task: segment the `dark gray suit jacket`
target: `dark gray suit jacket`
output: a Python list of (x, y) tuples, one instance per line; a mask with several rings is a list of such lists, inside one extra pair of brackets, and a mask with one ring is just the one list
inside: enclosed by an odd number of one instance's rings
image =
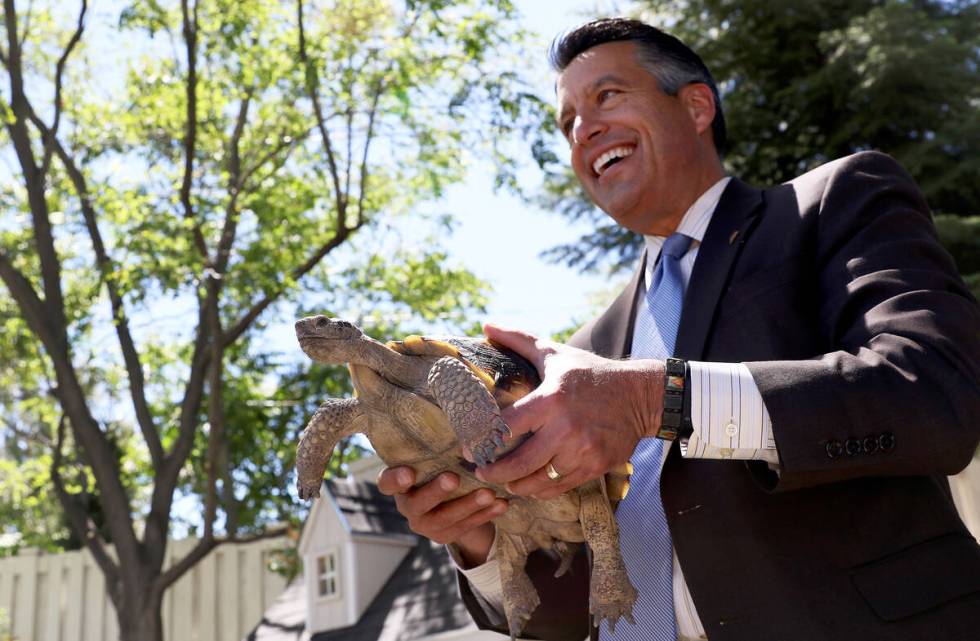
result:
[[(763, 463), (682, 459), (674, 446), (662, 473), (662, 497), (678, 558), (710, 641), (907, 640), (980, 638), (980, 547), (965, 529), (952, 503), (945, 478), (967, 465), (980, 440), (980, 310), (964, 286), (948, 253), (938, 244), (926, 204), (909, 176), (890, 157), (869, 151), (829, 163), (789, 183), (762, 191), (734, 179), (726, 188), (701, 245), (688, 288), (676, 346), (677, 355), (687, 359), (748, 364), (771, 416), (782, 469), (778, 477)], [(588, 566), (582, 556), (571, 578), (552, 579), (553, 562), (541, 552), (528, 563), (543, 600), (524, 632), (543, 639), (580, 640), (590, 632), (586, 612)], [(601, 317), (580, 330), (570, 343), (609, 357), (627, 357), (642, 266), (628, 287)], [(461, 588), (478, 624), (492, 628), (463, 580)]]

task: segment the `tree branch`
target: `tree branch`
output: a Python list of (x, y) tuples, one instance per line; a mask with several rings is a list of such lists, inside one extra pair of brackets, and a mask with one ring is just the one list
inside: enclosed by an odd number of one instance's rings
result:
[(61, 472), (66, 416), (62, 415), (59, 421), (50, 472), (57, 496), (76, 534), (85, 544), (105, 575), (107, 588), (114, 591), (118, 582), (119, 569), (117, 565), (108, 554), (105, 544), (83, 506), (79, 504), (74, 495), (69, 494), (65, 488)]
[[(156, 471), (150, 511), (147, 517), (144, 540), (148, 549), (165, 545), (173, 497), (173, 492), (184, 464), (192, 449), (208, 364), (207, 348), (210, 338), (206, 312), (209, 294), (202, 299), (199, 295), (198, 330), (191, 362), (191, 369), (182, 399), (177, 441)], [(204, 261), (203, 278), (209, 282), (213, 273), (206, 242), (191, 201), (197, 129), (197, 47), (198, 7), (196, 1), (191, 11), (187, 0), (181, 0), (182, 32), (187, 57), (188, 73), (185, 87), (186, 99), (186, 129), (183, 145), (185, 157), (183, 177), (179, 197), (186, 219), (192, 221), (193, 243)], [(154, 561), (162, 561), (162, 557), (154, 554)]]
[(280, 142), (256, 160), (255, 164), (243, 163), (246, 167), (242, 173), (241, 180), (242, 189), (248, 182), (264, 165), (277, 156), (284, 150), (294, 147), (308, 136), (312, 131), (312, 126), (294, 137), (289, 141), (284, 141), (289, 132), (284, 130), (280, 136)]
[(139, 554), (133, 530), (130, 501), (118, 475), (118, 466), (104, 434), (88, 408), (86, 396), (73, 366), (68, 341), (64, 302), (60, 282), (61, 264), (55, 248), (45, 194), (46, 176), (41, 173), (35, 161), (27, 125), (33, 112), (25, 93), (20, 46), (16, 32), (16, 10), (13, 0), (3, 0), (8, 43), (8, 72), (10, 77), (13, 119), (6, 122), (23, 172), (31, 211), (36, 250), (40, 261), (44, 295), (43, 303), (27, 279), (15, 269), (5, 255), (0, 260), (0, 273), (20, 306), (21, 312), (43, 344), (54, 368), (59, 392), (59, 402), (70, 420), (77, 439), (99, 484), (101, 497), (109, 513), (115, 515), (108, 523), (122, 564), (138, 562)]
[[(144, 540), (146, 548), (156, 550), (165, 547), (173, 495), (181, 471), (192, 450), (210, 357), (208, 352), (209, 334), (205, 313), (205, 301), (199, 301), (198, 331), (191, 360), (191, 367), (181, 404), (177, 439), (169, 453), (165, 455), (163, 463), (156, 471), (149, 512), (147, 516)], [(162, 555), (158, 560), (162, 562)]]
[(217, 510), (217, 480), (219, 476), (219, 461), (220, 447), (224, 434), (224, 414), (222, 388), (222, 371), (224, 347), (218, 305), (220, 295), (221, 281), (213, 276), (208, 285), (207, 320), (212, 338), (211, 343), (208, 383), (208, 414), (209, 426), (207, 459), (208, 469), (204, 521), (204, 538), (213, 538), (213, 526)]
[[(345, 182), (344, 191), (344, 198), (345, 210), (348, 203), (349, 203), (350, 189), (353, 161), (353, 123), (355, 110), (351, 101), (347, 104), (346, 119), (346, 152), (344, 178)], [(353, 46), (348, 49), (347, 67), (348, 71), (353, 71)], [(347, 90), (352, 98), (355, 94), (352, 87)], [(348, 76), (356, 79), (359, 74), (352, 73)]]
[(3, 421), (4, 428), (10, 431), (16, 436), (46, 448), (54, 448), (54, 443), (50, 439), (39, 433), (35, 433), (21, 428), (6, 420)]
[[(316, 121), (327, 156), (328, 163), (335, 190), (335, 204), (340, 222), (344, 223), (346, 204), (346, 196), (342, 188), (330, 137), (323, 114), (319, 99), (319, 78), (315, 66), (310, 60), (306, 50), (305, 31), (303, 15), (303, 0), (297, 0), (297, 9), (299, 36), (299, 55), (305, 69), (306, 87), (313, 105)], [(345, 224), (340, 224), (337, 229), (343, 228)]]
[(237, 208), (238, 197), (243, 185), (241, 177), (242, 167), (239, 147), (246, 123), (254, 87), (249, 87), (241, 104), (233, 133), (229, 142), (228, 167), (229, 178), (228, 183), (229, 199), (225, 213), (225, 219), (214, 262), (214, 269), (218, 278), (223, 278), (230, 256), (230, 252), (235, 240), (239, 215)]
[(66, 171), (79, 198), (81, 211), (94, 251), (101, 280), (106, 287), (110, 302), (116, 331), (128, 377), (131, 397), (138, 423), (150, 453), (153, 464), (158, 467), (164, 456), (162, 444), (146, 399), (145, 382), (141, 361), (129, 328), (129, 322), (123, 299), (114, 278), (114, 264), (106, 248), (100, 232), (84, 174), (52, 130), (48, 129), (41, 119), (31, 110), (30, 115), (32, 121), (41, 131), (47, 142), (51, 145)]
[[(285, 292), (286, 288), (280, 288), (275, 291), (266, 295), (238, 320), (230, 330), (226, 331), (224, 336), (225, 346), (230, 345), (244, 333), (264, 310), (279, 299)], [(332, 238), (318, 249), (301, 265), (293, 269), (290, 275), (293, 280), (297, 280), (308, 273), (331, 251), (342, 244), (359, 227), (339, 229)]]
[[(369, 153), (369, 149), (374, 136), (374, 129), (380, 97), (385, 89), (384, 79), (390, 72), (394, 64), (392, 59), (384, 71), (376, 77), (370, 109), (368, 113), (368, 123), (360, 165), (360, 177), (355, 228), (362, 226), (365, 222), (363, 206), (368, 178), (367, 162)], [(406, 26), (401, 37), (409, 38), (422, 15), (415, 14)], [(373, 56), (377, 54), (372, 51)]]
[(190, 552), (164, 572), (158, 579), (158, 589), (165, 590), (208, 554), (219, 546), (230, 543), (239, 544), (245, 544), (286, 535), (290, 532), (288, 525), (269, 529), (257, 534), (246, 537), (212, 537), (208, 539), (202, 538)]
[(10, 293), (16, 302), (27, 323), (47, 348), (58, 344), (56, 329), (50, 326), (50, 321), (44, 303), (37, 295), (28, 279), (16, 268), (6, 254), (0, 250), (0, 275)]
[(213, 550), (214, 550), (220, 542), (213, 537), (202, 537), (191, 551), (190, 551), (182, 558), (171, 566), (157, 578), (156, 584), (158, 589), (164, 590), (175, 582), (186, 572), (193, 567)]
[(59, 128), (63, 106), (62, 99), (62, 83), (64, 70), (68, 59), (73, 50), (81, 38), (84, 28), (84, 20), (87, 9), (87, 0), (82, 0), (77, 26), (64, 51), (57, 63), (55, 77), (54, 117), (52, 125), (44, 137), (44, 151), (41, 174), (47, 175), (53, 151), (51, 139), (56, 135)]
[(187, 120), (186, 131), (183, 145), (185, 154), (184, 171), (180, 193), (180, 201), (184, 210), (184, 217), (193, 222), (193, 241), (201, 256), (208, 262), (207, 246), (199, 223), (196, 218), (191, 200), (191, 193), (196, 145), (197, 124), (196, 120), (197, 104), (196, 90), (197, 84), (197, 58), (196, 54), (197, 34), (197, 5), (195, 1), (192, 17), (188, 7), (188, 0), (181, 0), (183, 28), (188, 68), (188, 75), (186, 84)]
[[(157, 539), (163, 536), (172, 500), (172, 490), (191, 450), (206, 378), (210, 378), (213, 387), (217, 375), (218, 402), (220, 403), (220, 382), (223, 346), (220, 340), (209, 340), (209, 337), (221, 336), (220, 318), (218, 306), (223, 277), (236, 233), (238, 214), (236, 203), (241, 187), (241, 167), (239, 145), (246, 125), (249, 108), (254, 88), (249, 88), (241, 104), (229, 145), (229, 201), (226, 208), (225, 219), (213, 266), (206, 269), (207, 291), (204, 300), (199, 302), (198, 334), (191, 362), (191, 369), (183, 399), (177, 440), (166, 461), (158, 470), (148, 521), (155, 526), (147, 529), (146, 545), (166, 543)], [(212, 426), (208, 454), (210, 460), (214, 442), (223, 425), (223, 413), (219, 427), (215, 429), (214, 393), (212, 389), (209, 413)], [(210, 527), (215, 516), (205, 516), (206, 527)], [(212, 493), (212, 484), (209, 478), (208, 494)]]
[(382, 76), (379, 76), (376, 85), (368, 120), (368, 127), (365, 139), (360, 166), (360, 171), (359, 190), (357, 202), (356, 222), (355, 226), (360, 228), (364, 223), (364, 216), (363, 205), (368, 179), (367, 163), (370, 145), (373, 138), (373, 132), (376, 114), (381, 92), (383, 91)]
[(14, 0), (4, 0), (4, 13), (8, 42), (8, 74), (10, 79), (11, 107), (14, 118), (5, 123), (14, 146), (22, 170), (30, 208), (36, 248), (40, 260), (44, 294), (44, 303), (56, 332), (59, 345), (67, 351), (67, 332), (65, 326), (63, 298), (60, 280), (60, 264), (55, 247), (45, 194), (46, 177), (37, 165), (31, 145), (31, 140), (27, 125), (30, 109), (24, 86), (20, 44), (17, 37), (16, 10)]

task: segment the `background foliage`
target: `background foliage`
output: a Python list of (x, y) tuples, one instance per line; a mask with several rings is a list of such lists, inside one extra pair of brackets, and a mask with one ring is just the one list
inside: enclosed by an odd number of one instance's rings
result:
[[(508, 141), (533, 137), (544, 110), (516, 72), (523, 39), (509, 1), (435, 0), (128, 0), (90, 11), (87, 2), (4, 2), (0, 102), (0, 204), (0, 354), (0, 419), (5, 455), (0, 462), (0, 517), (21, 543), (51, 549), (86, 546), (99, 564), (118, 614), (123, 639), (159, 639), (159, 601), (166, 588), (220, 542), (272, 534), (305, 514), (291, 487), (297, 434), (322, 399), (350, 393), (345, 371), (335, 367), (311, 367), (292, 340), (291, 320), (315, 311), (348, 317), (381, 339), (426, 329), (470, 332), (486, 303), (487, 286), (449, 258), (443, 246), (452, 216), (421, 213), (476, 162), (490, 162), (504, 184), (518, 165)], [(195, 532), (200, 544), (168, 570), (161, 565), (168, 535)], [(363, 449), (348, 441), (331, 464), (332, 474)]]

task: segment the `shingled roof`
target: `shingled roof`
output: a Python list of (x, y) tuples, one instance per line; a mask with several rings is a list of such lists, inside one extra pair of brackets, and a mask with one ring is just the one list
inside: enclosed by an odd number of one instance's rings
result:
[(381, 493), (376, 484), (360, 481), (327, 479), (324, 483), (327, 491), (333, 498), (343, 517), (346, 521), (352, 534), (388, 536), (395, 535), (405, 535), (414, 536), (403, 516), (398, 512), (393, 499)]
[(314, 634), (310, 641), (377, 641), (381, 639), (397, 639), (401, 641), (411, 641), (435, 634), (474, 626), (458, 594), (455, 571), (443, 547), (422, 538), (414, 549), (405, 558), (359, 620), (355, 626)]
[(306, 587), (302, 579), (295, 580), (265, 614), (262, 621), (247, 637), (247, 641), (371, 641), (387, 640), (411, 641), (435, 634), (468, 628), (476, 629), (464, 607), (458, 593), (454, 566), (442, 546), (412, 534), (405, 519), (398, 513), (393, 499), (380, 493), (374, 483), (326, 480), (324, 489), (331, 496), (350, 528), (351, 533), (359, 536), (416, 537), (417, 543), (399, 565), (355, 625), (340, 629), (309, 635), (305, 628)]

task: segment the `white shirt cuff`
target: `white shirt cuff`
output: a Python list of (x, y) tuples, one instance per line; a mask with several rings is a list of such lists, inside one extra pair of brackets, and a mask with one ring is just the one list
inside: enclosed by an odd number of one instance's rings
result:
[(503, 602), (502, 587), (499, 569), (499, 562), (496, 558), (497, 538), (496, 534), (488, 554), (487, 561), (481, 565), (466, 569), (459, 550), (455, 544), (450, 544), (446, 546), (451, 559), (460, 573), (467, 579), (475, 595), (481, 602), (490, 619), (497, 623), (505, 622)]
[(689, 361), (690, 373), (692, 434), (689, 439), (681, 441), (681, 453), (686, 458), (758, 460), (767, 462), (771, 466), (780, 464), (773, 435), (771, 420), (760, 393), (747, 366), (741, 363), (714, 363)]

